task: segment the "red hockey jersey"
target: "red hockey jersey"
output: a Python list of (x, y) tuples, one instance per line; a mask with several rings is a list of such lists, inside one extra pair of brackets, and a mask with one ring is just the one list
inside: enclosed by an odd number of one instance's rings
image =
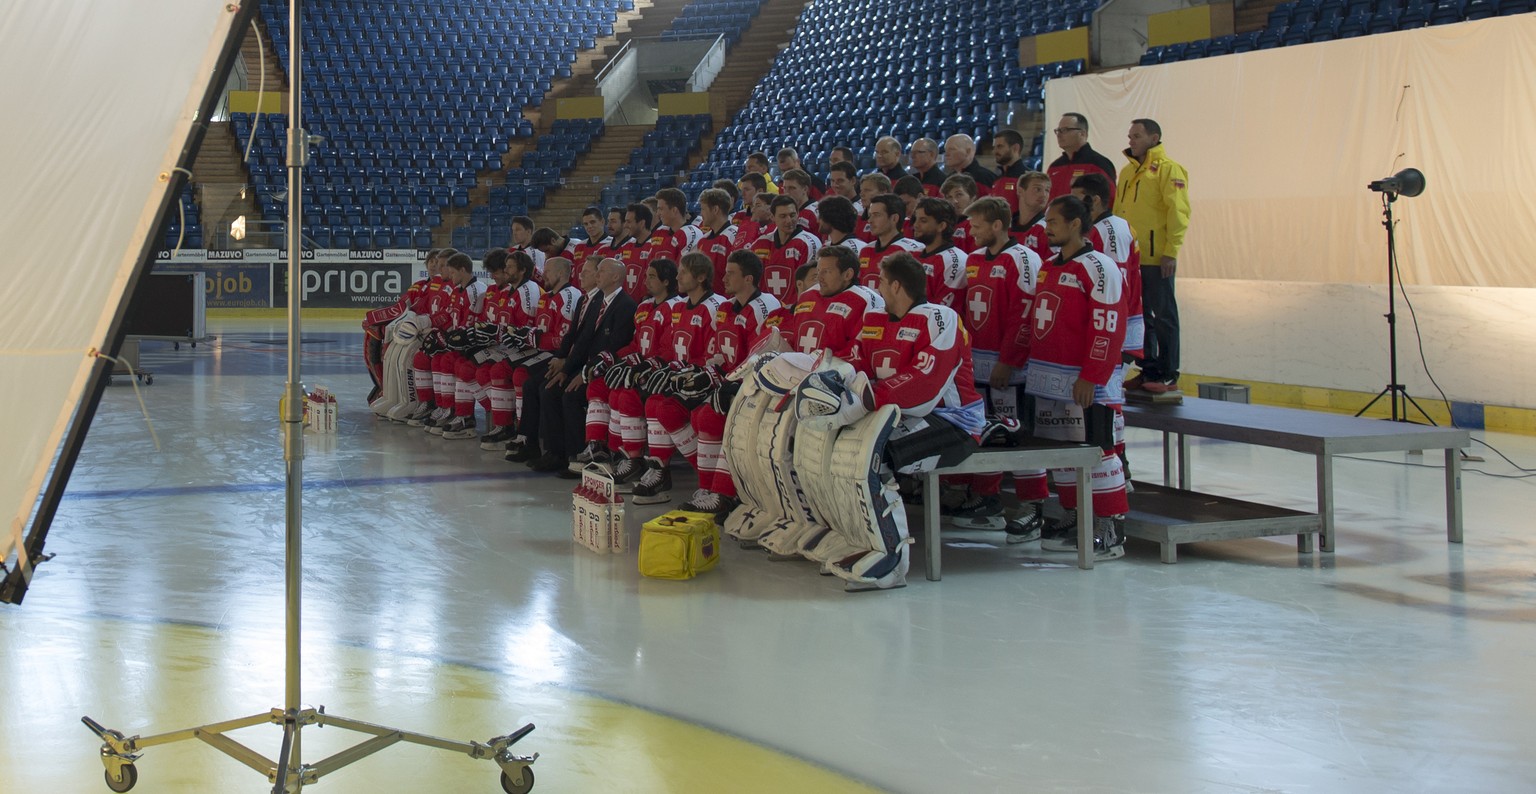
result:
[(738, 303), (735, 299), (723, 302), (716, 312), (715, 332), (708, 349), (709, 362), (727, 373), (739, 366), (765, 334), (775, 332), (785, 313), (779, 300), (773, 295), (760, 291), (744, 303)]
[(1089, 250), (1066, 262), (1058, 255), (1041, 266), (1029, 324), (1026, 393), (1058, 400), (1072, 401), (1072, 391), (1078, 377), (1096, 384), (1095, 401), (1110, 404), (1123, 401), (1117, 384), (1110, 380), (1120, 362), (1125, 332), (1125, 302), (1123, 278), (1115, 261), (1097, 251)]
[(1042, 261), (1051, 257), (1055, 253), (1050, 244), (1045, 230), (1044, 214), (1037, 215), (1029, 224), (1015, 224), (1010, 231), (1011, 238), (1036, 254)]
[(833, 295), (822, 295), (817, 287), (807, 290), (794, 308), (793, 315), (785, 324), (789, 345), (800, 352), (812, 354), (825, 350), (844, 360), (851, 358), (853, 346), (857, 343), (867, 313), (884, 311), (884, 302), (879, 293), (855, 284)]
[(877, 290), (879, 281), (879, 265), (889, 255), (904, 252), (919, 256), (924, 248), (922, 244), (908, 237), (899, 236), (887, 245), (882, 245), (880, 241), (875, 240), (859, 251), (860, 266), (858, 283), (872, 290)]
[[(921, 417), (940, 409), (982, 415), (981, 398), (975, 389), (970, 341), (966, 330), (953, 310), (929, 302), (913, 306), (902, 318), (895, 318), (883, 310), (867, 313), (850, 362), (872, 380), (876, 404), (897, 405), (905, 417)], [(956, 422), (972, 433), (977, 431), (963, 422)]]
[(696, 305), (684, 298), (672, 305), (663, 340), (657, 347), (655, 355), (659, 361), (699, 365), (707, 364), (716, 330), (716, 325), (719, 309), (727, 300), (723, 295), (708, 293)]
[(1129, 224), (1124, 218), (1109, 214), (1098, 220), (1090, 230), (1089, 239), (1095, 250), (1106, 255), (1119, 265), (1125, 284), (1125, 330), (1124, 351), (1138, 358), (1142, 356), (1144, 343), (1144, 322), (1142, 300), (1142, 283), (1140, 269), (1140, 251)]
[(971, 334), (975, 349), (998, 353), (1000, 362), (1015, 368), (1023, 366), (1028, 343), (1026, 323), (1034, 293), (1040, 258), (1018, 243), (1011, 243), (994, 256), (985, 248), (974, 252), (967, 258), (965, 302), (961, 313)]
[(927, 301), (953, 309), (966, 288), (966, 268), (967, 254), (961, 249), (952, 244), (948, 244), (931, 253), (919, 252), (917, 256), (927, 275)]
[(815, 263), (821, 242), (814, 234), (797, 228), (787, 241), (780, 241), (776, 229), (758, 238), (751, 249), (763, 262), (763, 274), (758, 286), (761, 290), (775, 299), (776, 306), (795, 299), (795, 272), (803, 265)]
[(737, 250), (738, 228), (734, 223), (719, 231), (705, 233), (698, 243), (698, 250), (710, 258), (713, 265), (713, 277), (712, 286), (720, 289), (723, 285), (725, 268), (729, 254)]
[(573, 285), (568, 284), (557, 292), (545, 292), (540, 297), (535, 322), (537, 345), (539, 350), (552, 352), (558, 350), (562, 340), (569, 330), (574, 319), (576, 304), (582, 295), (581, 290)]
[(636, 353), (641, 359), (652, 359), (658, 357), (658, 346), (667, 336), (667, 327), (677, 306), (686, 302), (681, 296), (673, 296), (659, 303), (652, 297), (639, 304), (635, 314), (635, 331), (630, 343), (618, 351), (616, 357), (621, 358)]

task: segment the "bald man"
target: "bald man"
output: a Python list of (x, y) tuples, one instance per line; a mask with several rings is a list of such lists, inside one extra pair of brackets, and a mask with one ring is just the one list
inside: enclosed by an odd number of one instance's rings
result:
[(976, 146), (975, 141), (968, 135), (957, 133), (946, 140), (944, 150), (945, 175), (966, 174), (974, 180), (978, 189), (978, 198), (988, 195), (988, 188), (997, 181), (998, 175), (975, 162)]

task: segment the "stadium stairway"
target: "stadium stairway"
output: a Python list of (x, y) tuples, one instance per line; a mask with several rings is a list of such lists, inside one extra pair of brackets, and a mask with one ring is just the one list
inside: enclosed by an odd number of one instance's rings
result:
[[(225, 121), (210, 123), (192, 166), (194, 189), (192, 193), (203, 218), (205, 242), (210, 246), (227, 244), (226, 233), (230, 222), (240, 215), (260, 220), (261, 214), (253, 193), (241, 194), (240, 188), (250, 182), (250, 173), (243, 160), (246, 141), (236, 139), (230, 123)], [(257, 31), (247, 30), (241, 44), (241, 53), (246, 70), (249, 90), (256, 91), (259, 85), (266, 93), (286, 93), (288, 84), (284, 65), (278, 61), (270, 39), (259, 21)], [(265, 76), (258, 72), (265, 66)]]
[[(579, 52), (570, 77), (556, 80), (541, 105), (524, 107), (522, 116), (534, 124), (535, 138), (524, 141), (515, 141), (503, 157), (501, 172), (517, 166), (524, 152), (534, 150), (537, 136), (549, 133), (555, 120), (554, 109), (559, 98), (589, 96), (595, 92), (595, 77), (629, 39), (659, 35), (690, 0), (635, 0), (634, 9), (618, 14), (612, 35), (597, 39), (594, 47)], [(490, 188), (498, 183), (496, 171), (480, 172), (476, 187), (470, 190), (468, 207), (454, 209), (444, 215), (443, 224), (433, 230), (434, 244), (447, 245), (451, 241), (454, 229), (465, 224), (474, 208), (487, 204)], [(586, 193), (561, 189), (549, 194), (549, 205), (534, 214), (537, 225), (550, 225), (563, 232), (579, 219), (579, 211), (589, 203), (570, 196), (595, 196), (596, 189)], [(632, 143), (623, 143), (616, 162), (608, 166), (603, 154), (610, 136), (600, 139), (592, 152), (578, 160), (574, 170), (566, 175), (567, 185), (591, 184), (593, 174), (582, 168), (595, 155), (599, 156), (597, 168), (608, 167), (604, 182), (624, 160), (630, 148), (635, 145), (648, 127), (637, 127)], [(566, 217), (550, 209), (555, 205), (576, 207), (571, 221), (557, 220)]]
[(547, 204), (533, 215), (536, 226), (548, 226), (562, 233), (579, 224), (581, 211), (598, 199), (603, 186), (609, 182), (618, 168), (628, 161), (631, 150), (640, 145), (645, 133), (655, 129), (650, 125), (631, 125), (627, 126), (609, 126), (588, 154), (578, 159), (575, 166), (566, 176), (564, 185), (549, 194)]
[[(799, 16), (810, 0), (766, 0), (739, 42), (728, 51), (724, 67), (710, 87), (712, 130), (718, 130), (728, 123), (733, 114), (748, 101), (753, 89), (771, 67), (775, 54), (788, 44)], [(580, 211), (598, 199), (603, 186), (612, 180), (617, 169), (628, 161), (631, 152), (654, 126), (610, 126), (605, 134), (567, 177), (566, 185), (550, 194), (548, 205), (534, 216), (537, 224), (565, 231), (578, 223)], [(687, 2), (681, 2), (662, 16), (659, 5), (651, 17), (655, 32), (636, 26), (631, 36), (659, 35)], [(702, 161), (713, 144), (714, 133), (710, 132), (702, 140), (700, 149), (689, 159), (688, 168)], [(582, 89), (579, 74), (568, 81), (585, 93), (567, 93), (566, 96), (590, 95), (594, 89), (590, 76)], [(676, 0), (659, 0), (670, 4)]]

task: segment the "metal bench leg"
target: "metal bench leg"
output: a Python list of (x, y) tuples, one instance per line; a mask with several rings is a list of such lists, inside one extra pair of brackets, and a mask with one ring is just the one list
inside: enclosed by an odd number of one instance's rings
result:
[(939, 475), (935, 472), (927, 472), (924, 479), (923, 509), (924, 521), (924, 539), (926, 547), (926, 578), (931, 581), (938, 581), (942, 578), (941, 562), (940, 489)]
[(1078, 513), (1078, 562), (1081, 569), (1087, 570), (1094, 568), (1093, 539), (1093, 497), (1091, 485), (1091, 467), (1077, 467), (1076, 474)]
[(1192, 489), (1189, 465), (1189, 452), (1190, 448), (1188, 436), (1182, 433), (1177, 435), (1178, 443), (1177, 455), (1178, 459), (1178, 471), (1179, 489), (1188, 491)]
[(1174, 468), (1173, 445), (1169, 432), (1165, 431), (1162, 433), (1163, 441), (1162, 445), (1163, 461), (1163, 486), (1171, 488), (1174, 486)]
[(1458, 449), (1446, 448), (1445, 453), (1445, 464), (1448, 543), (1463, 543), (1463, 520), (1461, 478), (1461, 455)]
[(1331, 454), (1327, 452), (1317, 455), (1317, 468), (1318, 510), (1321, 526), (1320, 549), (1324, 552), (1335, 552), (1334, 498), (1333, 479), (1333, 463)]
[(1309, 554), (1314, 552), (1314, 537), (1312, 533), (1297, 534), (1297, 543), (1298, 553), (1307, 553)]

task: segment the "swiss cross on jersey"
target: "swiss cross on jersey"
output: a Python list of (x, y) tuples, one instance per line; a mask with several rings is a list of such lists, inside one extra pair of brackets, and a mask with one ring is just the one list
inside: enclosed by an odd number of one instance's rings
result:
[(825, 350), (840, 358), (848, 358), (862, 328), (867, 312), (884, 310), (884, 301), (878, 294), (859, 285), (853, 285), (831, 296), (814, 295), (803, 313), (799, 305), (790, 343), (800, 352), (815, 353)]
[(668, 303), (657, 304), (654, 297), (640, 304), (635, 314), (635, 333), (629, 345), (619, 351), (621, 357), (635, 352), (643, 358), (650, 358), (655, 355), (656, 344), (664, 333), (672, 308)]
[(953, 310), (929, 302), (912, 307), (902, 318), (893, 318), (883, 310), (867, 312), (851, 358), (854, 365), (873, 379), (876, 403), (900, 406), (904, 415), (923, 416), (938, 407), (957, 408), (975, 403), (980, 399), (974, 388), (970, 344), (963, 326)]
[(903, 252), (917, 255), (925, 248), (922, 244), (907, 237), (898, 236), (887, 245), (883, 245), (877, 239), (859, 251), (860, 269), (858, 281), (860, 285), (872, 290), (878, 289), (880, 271), (878, 266), (890, 255)]
[(709, 358), (711, 343), (715, 333), (715, 321), (719, 308), (725, 301), (722, 295), (709, 294), (697, 304), (691, 304), (685, 300), (679, 300), (672, 308), (665, 335), (657, 346), (655, 355), (658, 359), (674, 361), (681, 363), (702, 364)]
[[(1030, 319), (1029, 369), (1025, 387), (1030, 393), (1056, 399), (1071, 399), (1071, 386), (1079, 377), (1101, 387), (1106, 386), (1120, 362), (1125, 330), (1123, 278), (1118, 267), (1109, 257), (1090, 249), (1065, 262), (1056, 257), (1040, 270), (1039, 281)], [(1114, 399), (1116, 395), (1098, 394), (1097, 399)]]
[(553, 351), (558, 350), (560, 341), (567, 332), (574, 314), (575, 304), (582, 294), (579, 289), (571, 285), (567, 285), (557, 292), (544, 294), (540, 297), (538, 312), (535, 323), (538, 350)]
[(711, 360), (725, 371), (730, 371), (739, 365), (763, 334), (772, 330), (772, 325), (781, 310), (781, 304), (774, 296), (764, 293), (759, 293), (744, 304), (738, 303), (734, 300), (723, 303), (716, 315), (714, 340), (711, 346)]
[(786, 241), (781, 241), (777, 230), (761, 237), (754, 243), (752, 250), (763, 261), (763, 273), (758, 287), (775, 299), (776, 307), (794, 299), (795, 282), (794, 277), (797, 268), (807, 264), (814, 264), (821, 240), (808, 232), (797, 228), (792, 236)]
[(966, 285), (962, 311), (975, 349), (997, 352), (1002, 362), (1016, 367), (1022, 365), (1022, 346), (1027, 345), (1027, 338), (1020, 337), (1035, 291), (1035, 279), (1040, 267), (1040, 258), (1019, 244), (1011, 242), (995, 255), (985, 248), (973, 252), (966, 261)]

